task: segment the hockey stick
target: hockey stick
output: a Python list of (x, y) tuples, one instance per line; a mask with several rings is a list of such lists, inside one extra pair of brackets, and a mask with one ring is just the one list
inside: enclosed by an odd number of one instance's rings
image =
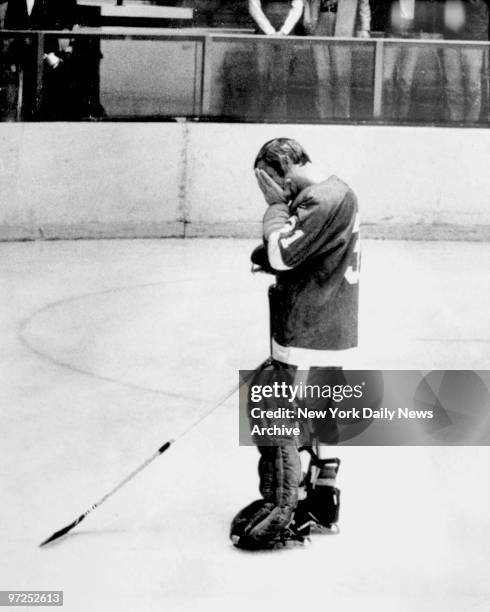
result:
[(154, 453), (126, 477), (110, 491), (103, 496), (99, 501), (95, 503), (74, 521), (61, 529), (55, 532), (40, 544), (41, 547), (60, 538), (65, 535), (80, 523), (94, 510), (101, 505), (131, 480), (158, 457), (164, 453), (176, 440), (180, 439), (196, 427), (238, 391), (243, 384), (249, 381), (254, 374), (268, 362), (268, 359), (254, 370), (248, 373), (248, 375), (236, 385), (207, 412), (196, 421), (187, 427), (177, 438), (168, 440)]

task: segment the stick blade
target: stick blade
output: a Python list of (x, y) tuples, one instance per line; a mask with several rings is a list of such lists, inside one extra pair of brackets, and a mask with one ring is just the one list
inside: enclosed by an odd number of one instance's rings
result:
[(55, 532), (48, 538), (42, 542), (39, 546), (42, 547), (49, 543), (62, 537), (65, 535), (79, 523), (83, 520), (84, 516), (83, 514), (82, 516), (78, 518), (70, 524), (59, 530)]

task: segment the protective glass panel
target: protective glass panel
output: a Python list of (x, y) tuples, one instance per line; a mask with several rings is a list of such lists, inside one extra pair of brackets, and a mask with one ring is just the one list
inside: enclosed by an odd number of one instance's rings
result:
[(355, 121), (368, 119), (372, 116), (374, 67), (374, 43), (369, 42), (361, 43), (323, 39), (274, 38), (268, 37), (237, 39), (220, 37), (213, 38), (206, 55), (206, 61), (210, 63), (209, 76), (204, 88), (208, 95), (203, 113), (211, 116), (241, 120), (275, 122), (290, 122)]
[(382, 96), (382, 119), (391, 123), (409, 122), (414, 123), (456, 123), (473, 124), (488, 120), (488, 46), (473, 43), (426, 41), (401, 40), (384, 42), (382, 77), (383, 81)]
[(4, 32), (0, 39), (0, 121), (117, 119), (134, 120), (199, 117), (217, 120), (302, 123), (351, 122), (469, 125), (489, 124), (489, 43), (444, 41), (432, 35), (412, 39), (343, 39), (312, 37), (280, 37), (169, 33), (136, 35), (90, 35), (77, 32), (66, 34), (15, 34)]
[(201, 56), (202, 42), (175, 37), (175, 39), (125, 39), (83, 35), (65, 36), (46, 35), (39, 40), (34, 33), (30, 38), (18, 35), (14, 38), (1, 38), (0, 107), (2, 120), (35, 120), (140, 119), (192, 116), (198, 113), (200, 98)]
[[(200, 79), (196, 78), (196, 69), (200, 73), (199, 53), (202, 43), (177, 39), (175, 40), (102, 40), (102, 59), (100, 67), (100, 91), (102, 104), (108, 117), (129, 117), (134, 118), (180, 116), (192, 116), (198, 113)], [(199, 63), (196, 68), (196, 59)]]

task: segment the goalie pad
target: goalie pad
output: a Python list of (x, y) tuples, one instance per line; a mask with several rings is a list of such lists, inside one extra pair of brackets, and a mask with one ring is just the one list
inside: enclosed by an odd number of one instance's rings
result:
[(260, 447), (261, 458), (259, 462), (260, 488), (263, 498), (253, 502), (240, 511), (232, 521), (230, 533), (230, 537), (234, 545), (240, 548), (251, 550), (269, 549), (285, 544), (289, 541), (302, 541), (302, 537), (295, 533), (292, 523), (292, 517), (298, 501), (298, 490), (301, 474), (299, 455), (296, 445)]
[[(271, 396), (260, 395), (259, 399), (253, 400), (250, 390), (256, 387), (272, 387), (294, 384), (295, 369), (284, 364), (274, 359), (270, 358), (255, 372), (249, 385), (249, 395), (247, 403), (248, 418), (253, 441), (259, 449), (268, 445), (278, 447), (289, 445), (297, 447), (298, 443), (297, 438), (292, 431), (297, 425), (297, 419), (286, 414), (274, 416), (281, 405), (280, 400), (272, 394)], [(255, 425), (258, 429), (254, 433)]]
[(324, 532), (328, 531), (334, 533), (338, 531), (336, 526), (339, 520), (340, 502), (340, 491), (335, 485), (340, 462), (339, 458), (334, 458), (322, 460), (318, 459), (314, 453), (310, 451), (312, 458), (305, 482), (306, 492), (306, 497), (298, 503), (294, 521), (296, 529), (303, 535), (309, 535), (310, 530)]
[(234, 518), (231, 524), (230, 537), (234, 545), (245, 548), (243, 545), (250, 535), (250, 532), (263, 520), (268, 517), (274, 506), (271, 502), (267, 502), (263, 499), (258, 499), (241, 510)]

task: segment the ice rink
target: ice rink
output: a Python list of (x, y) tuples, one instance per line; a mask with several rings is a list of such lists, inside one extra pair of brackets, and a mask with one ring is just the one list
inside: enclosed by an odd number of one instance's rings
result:
[[(235, 550), (227, 539), (230, 520), (239, 509), (257, 497), (256, 449), (238, 446), (238, 403), (235, 395), (63, 539), (41, 550), (38, 543), (78, 516), (168, 439), (178, 436), (238, 383), (237, 369), (254, 369), (268, 353), (267, 276), (250, 274), (249, 255), (255, 240), (198, 239), (0, 243), (2, 296), (1, 409), (1, 589), (63, 590), (66, 611), (327, 610), (331, 612), (483, 612), (490, 609), (490, 453), (487, 447), (344, 447), (336, 449), (342, 461), (338, 484), (342, 490), (341, 535), (315, 536), (306, 548), (255, 554)], [(361, 349), (357, 366), (392, 369), (490, 369), (489, 277), (489, 243), (365, 241), (361, 285)]]

